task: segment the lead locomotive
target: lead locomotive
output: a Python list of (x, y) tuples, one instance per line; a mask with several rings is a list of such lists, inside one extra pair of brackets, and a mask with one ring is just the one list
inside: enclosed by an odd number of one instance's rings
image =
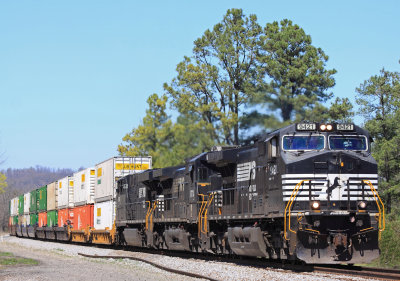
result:
[(135, 246), (187, 251), (265, 257), (275, 259), (299, 259), (309, 263), (367, 263), (379, 256), (378, 240), (384, 228), (384, 208), (377, 192), (377, 165), (371, 154), (371, 139), (367, 131), (352, 124), (333, 124), (299, 123), (269, 133), (252, 146), (242, 147), (218, 147), (187, 160), (183, 166), (149, 170), (139, 174), (126, 176), (118, 181), (116, 226), (118, 243)]

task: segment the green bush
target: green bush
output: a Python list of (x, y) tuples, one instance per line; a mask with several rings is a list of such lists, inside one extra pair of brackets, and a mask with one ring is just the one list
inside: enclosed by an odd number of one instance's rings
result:
[(386, 222), (386, 228), (384, 232), (383, 230), (382, 237), (380, 243), (381, 254), (379, 261), (379, 265), (383, 267), (400, 268), (400, 218), (391, 216)]

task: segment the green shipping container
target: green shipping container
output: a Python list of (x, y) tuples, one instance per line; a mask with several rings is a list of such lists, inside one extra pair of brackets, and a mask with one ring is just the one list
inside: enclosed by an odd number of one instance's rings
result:
[(38, 189), (38, 208), (39, 212), (42, 211), (46, 211), (47, 209), (47, 185)]
[(18, 223), (18, 216), (14, 216), (13, 219), (13, 225), (17, 225)]
[(48, 211), (47, 214), (47, 225), (48, 227), (52, 227), (58, 224), (58, 211), (56, 210), (51, 210), (53, 211)]
[(38, 209), (38, 190), (34, 190), (29, 194), (31, 194), (30, 199), (30, 212), (33, 213), (37, 213)]
[(31, 226), (35, 226), (38, 222), (38, 215), (37, 213), (34, 213), (30, 214), (30, 224)]
[(18, 213), (19, 215), (23, 215), (24, 211), (24, 197), (22, 194), (20, 197), (19, 195), (18, 204)]

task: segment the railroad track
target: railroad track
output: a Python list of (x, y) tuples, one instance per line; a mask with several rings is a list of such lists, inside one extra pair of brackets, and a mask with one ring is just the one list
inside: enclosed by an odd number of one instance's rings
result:
[(353, 276), (362, 277), (375, 278), (383, 280), (400, 280), (400, 270), (391, 269), (375, 268), (357, 266), (339, 265), (314, 265), (314, 272), (328, 273), (333, 274), (349, 275)]
[[(272, 261), (257, 258), (247, 257), (236, 257), (208, 255), (206, 254), (202, 255), (185, 252), (167, 251), (157, 251), (150, 249), (140, 250), (140, 252), (145, 252), (151, 254), (163, 255), (188, 259), (197, 259), (225, 263), (233, 263), (237, 265), (257, 267), (258, 268), (280, 269), (297, 272), (309, 272), (324, 273), (340, 275), (344, 275), (358, 277), (371, 278), (383, 280), (400, 280), (400, 270), (379, 268), (364, 267), (349, 265), (314, 265), (293, 263)], [(80, 254), (83, 256), (94, 258), (98, 258), (131, 259), (147, 263), (166, 271), (187, 276), (214, 281), (211, 277), (180, 270), (172, 269), (144, 259), (128, 256), (93, 256)], [(121, 250), (132, 252), (132, 251), (137, 252), (138, 248), (130, 247), (122, 247)]]
[[(383, 280), (400, 280), (400, 270), (379, 268), (375, 268), (347, 265), (327, 265), (321, 264), (311, 265), (307, 264), (291, 263), (287, 261), (272, 261), (258, 258), (237, 256), (218, 256), (210, 254), (201, 254), (197, 253), (150, 249), (146, 248), (139, 248), (126, 246), (99, 245), (76, 243), (71, 243), (75, 245), (88, 246), (94, 246), (100, 248), (105, 248), (130, 252), (139, 252), (151, 254), (162, 255), (187, 259), (194, 259), (225, 263), (232, 263), (237, 265), (248, 266), (267, 269), (280, 269), (302, 273), (309, 272), (352, 276), (357, 277), (371, 278)], [(143, 262), (165, 271), (185, 276), (213, 281), (217, 280), (212, 277), (167, 267), (141, 258), (124, 255), (101, 256), (97, 255), (80, 254), (79, 255), (90, 258), (97, 258), (128, 259)], [(65, 244), (72, 244), (70, 243), (62, 243)]]

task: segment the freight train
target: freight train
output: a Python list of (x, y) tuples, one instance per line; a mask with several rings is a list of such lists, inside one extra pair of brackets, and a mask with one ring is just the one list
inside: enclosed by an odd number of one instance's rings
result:
[[(304, 122), (290, 125), (267, 134), (248, 146), (217, 147), (186, 160), (184, 165), (157, 169), (149, 169), (119, 178), (114, 178), (116, 185), (111, 200), (116, 208), (112, 227), (101, 230), (87, 223), (82, 230), (76, 230), (78, 222), (55, 226), (48, 231), (54, 231), (54, 236), (45, 234), (45, 238), (101, 244), (113, 244), (221, 255), (225, 254), (287, 260), (299, 260), (309, 263), (368, 263), (379, 256), (378, 242), (385, 227), (385, 210), (378, 193), (377, 165), (371, 154), (372, 139), (367, 131), (353, 124), (320, 123)], [(32, 235), (28, 230), (26, 236), (39, 237), (40, 227), (34, 226)], [(11, 234), (24, 236), (14, 223)], [(95, 221), (102, 210), (97, 209), (93, 216)], [(59, 238), (58, 232), (64, 233)]]

